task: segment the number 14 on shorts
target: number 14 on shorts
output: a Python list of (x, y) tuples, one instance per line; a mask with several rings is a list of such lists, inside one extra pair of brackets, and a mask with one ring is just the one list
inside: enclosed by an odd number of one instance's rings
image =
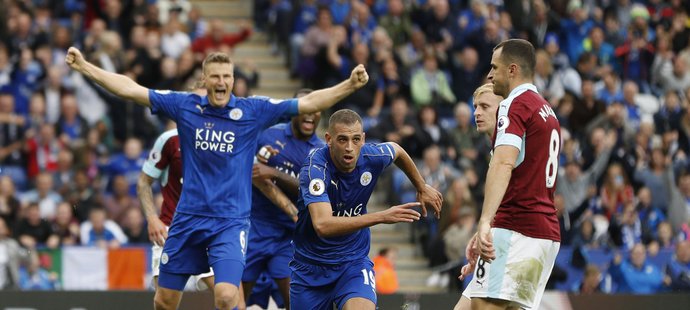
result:
[(376, 282), (374, 272), (371, 270), (363, 269), (361, 270), (363, 277), (363, 281), (364, 285), (370, 285), (375, 292), (376, 288)]

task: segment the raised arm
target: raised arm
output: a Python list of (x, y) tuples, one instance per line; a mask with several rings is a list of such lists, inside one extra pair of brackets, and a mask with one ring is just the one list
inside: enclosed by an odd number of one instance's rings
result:
[(390, 224), (400, 222), (412, 222), (420, 219), (420, 214), (411, 208), (419, 206), (419, 202), (413, 202), (401, 205), (397, 205), (382, 211), (351, 217), (340, 217), (332, 215), (332, 208), (329, 202), (310, 203), (308, 207), (315, 231), (321, 238), (329, 238), (352, 233), (363, 228), (370, 227), (381, 223)]
[(433, 208), (437, 218), (440, 218), (442, 204), (443, 200), (442, 195), (439, 191), (426, 184), (413, 161), (407, 152), (399, 145), (393, 142), (388, 142), (395, 149), (395, 158), (394, 162), (396, 166), (402, 170), (417, 190), (417, 200), (421, 203), (423, 216), (427, 216), (427, 208), (429, 207)]
[(298, 105), (299, 113), (301, 114), (318, 112), (329, 108), (358, 89), (365, 85), (368, 81), (369, 77), (364, 66), (360, 64), (352, 70), (350, 78), (334, 86), (327, 88), (314, 91), (307, 95), (299, 98)]
[(148, 93), (148, 89), (138, 84), (127, 76), (106, 71), (85, 60), (81, 52), (76, 47), (69, 47), (65, 61), (71, 68), (85, 76), (119, 97), (136, 102), (138, 104), (149, 107), (150, 103)]

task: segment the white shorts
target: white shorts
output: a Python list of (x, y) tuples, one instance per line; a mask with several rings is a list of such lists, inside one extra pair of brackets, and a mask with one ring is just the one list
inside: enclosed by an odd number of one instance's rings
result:
[(538, 309), (547, 282), (552, 270), (561, 243), (546, 239), (531, 238), (514, 231), (500, 228), (492, 228), (491, 230), (496, 257), (492, 263), (486, 262), (480, 258), (475, 268), (472, 280), (463, 293), (464, 296), (471, 298), (477, 297), (498, 299), (512, 301), (524, 309)]
[[(191, 276), (186, 285), (184, 291), (202, 291), (208, 289), (207, 285), (202, 280), (205, 278), (210, 277), (214, 275), (212, 268), (209, 272), (197, 275)], [(160, 272), (159, 270), (160, 264), (160, 258), (164, 247), (153, 244), (151, 257), (152, 277), (158, 277)], [(166, 229), (170, 229), (167, 226)]]

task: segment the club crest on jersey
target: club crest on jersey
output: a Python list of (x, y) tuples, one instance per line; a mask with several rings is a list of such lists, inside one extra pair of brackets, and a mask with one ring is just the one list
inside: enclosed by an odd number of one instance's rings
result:
[(320, 179), (312, 179), (309, 185), (309, 190), (310, 194), (314, 196), (318, 196), (324, 193), (325, 187), (324, 181)]
[(508, 127), (510, 122), (508, 117), (504, 115), (502, 116), (500, 116), (497, 121), (497, 130), (500, 131), (504, 130)]
[(233, 120), (239, 120), (243, 115), (243, 114), (242, 110), (238, 108), (233, 108), (229, 113), (229, 117)]
[(360, 178), (360, 182), (362, 186), (366, 186), (370, 184), (372, 180), (372, 175), (371, 173), (367, 171), (362, 174)]
[(161, 153), (158, 151), (151, 151), (150, 156), (149, 155), (150, 160), (156, 163), (161, 159)]
[(161, 256), (161, 264), (166, 265), (169, 259), (169, 258), (167, 253), (163, 253)]

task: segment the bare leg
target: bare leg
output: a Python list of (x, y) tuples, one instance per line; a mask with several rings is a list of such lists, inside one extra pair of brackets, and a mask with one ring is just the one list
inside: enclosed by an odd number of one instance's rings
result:
[(352, 298), (346, 301), (343, 307), (343, 310), (375, 310), (375, 304), (370, 300), (365, 298), (357, 297), (356, 298)]

